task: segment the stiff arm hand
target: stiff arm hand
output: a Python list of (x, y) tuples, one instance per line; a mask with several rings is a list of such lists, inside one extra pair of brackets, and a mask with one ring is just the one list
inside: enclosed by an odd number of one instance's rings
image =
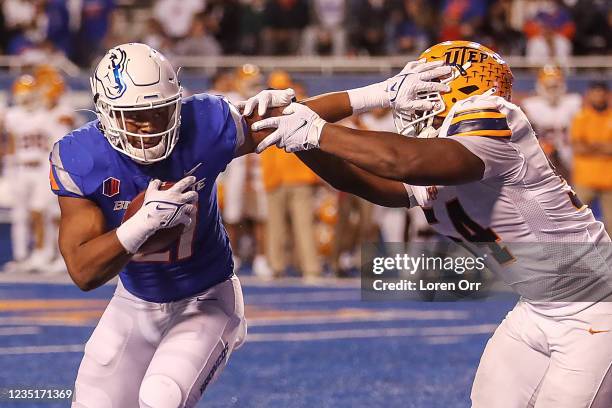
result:
[(252, 97), (245, 101), (240, 101), (235, 105), (242, 110), (242, 116), (248, 116), (252, 114), (257, 105), (259, 116), (263, 116), (268, 108), (272, 108), (286, 106), (295, 101), (295, 92), (291, 87), (283, 90), (265, 90)]

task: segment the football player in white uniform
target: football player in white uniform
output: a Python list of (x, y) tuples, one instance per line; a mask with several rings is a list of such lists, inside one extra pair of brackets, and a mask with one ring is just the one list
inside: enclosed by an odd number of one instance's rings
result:
[[(39, 98), (44, 110), (43, 127), (50, 146), (74, 129), (77, 119), (74, 107), (65, 101), (66, 84), (60, 72), (52, 66), (43, 64), (34, 69), (34, 77), (37, 84)], [(41, 271), (49, 274), (64, 273), (67, 269), (60, 254), (57, 241), (60, 213), (59, 205), (47, 186), (46, 190), (49, 195), (49, 201), (46, 206), (44, 215), (45, 229), (44, 237), (45, 241), (44, 245), (51, 258), (50, 262), (40, 267)], [(42, 179), (48, 179), (48, 168), (44, 166), (40, 175)]]
[[(240, 224), (245, 218), (251, 218), (254, 222), (255, 255), (253, 259), (252, 269), (256, 275), (265, 278), (271, 277), (272, 271), (267, 262), (264, 252), (264, 222), (266, 215), (266, 204), (260, 164), (258, 155), (249, 155), (236, 158), (230, 163), (220, 177), (223, 188), (223, 219), (233, 247), (236, 251), (234, 258), (235, 269), (239, 271), (242, 261), (239, 256)], [(263, 86), (263, 79), (259, 67), (251, 64), (246, 64), (231, 73), (230, 77), (221, 79), (221, 89), (213, 89), (208, 93), (217, 94), (222, 94), (232, 103), (256, 94)], [(252, 191), (252, 197), (248, 197), (247, 191)], [(249, 203), (247, 199), (255, 197), (253, 201)]]
[[(297, 155), (335, 188), (354, 193), (381, 205), (403, 207), (418, 205), (425, 210), (431, 224), (437, 231), (463, 242), (473, 250), (488, 254), (489, 264), (522, 297), (487, 344), (476, 375), (471, 395), (473, 408), (600, 408), (612, 406), (612, 306), (610, 302), (612, 258), (610, 239), (601, 223), (595, 220), (589, 208), (581, 204), (567, 183), (555, 173), (539, 145), (532, 127), (523, 112), (511, 102), (512, 72), (499, 55), (477, 43), (462, 41), (450, 41), (435, 45), (423, 53), (420, 61), (409, 63), (400, 74), (386, 81), (361, 88), (319, 96), (301, 103), (290, 103), (281, 116), (264, 119), (253, 125), (253, 129), (276, 128), (258, 147), (258, 152), (273, 143)], [(392, 133), (355, 130), (328, 123), (378, 106), (393, 107), (399, 133), (417, 136), (413, 138)], [(284, 106), (293, 99), (290, 91), (267, 91), (243, 103), (246, 115), (258, 104), (260, 114), (269, 106)], [(441, 83), (428, 83), (429, 92), (419, 92), (423, 81), (440, 77)]]
[(539, 71), (536, 84), (536, 94), (524, 99), (521, 105), (531, 123), (544, 150), (559, 172), (567, 178), (571, 172), (572, 162), (572, 151), (569, 136), (569, 130), (573, 118), (580, 108), (582, 99), (580, 95), (567, 92), (565, 80), (562, 70), (554, 66), (545, 66)]
[[(46, 116), (39, 103), (38, 85), (34, 76), (22, 75), (14, 82), (12, 91), (14, 104), (6, 111), (5, 126), (11, 145), (10, 176), (14, 181), (14, 200), (11, 213), (12, 223), (11, 231), (13, 248), (13, 262), (7, 265), (6, 271), (36, 270), (45, 266), (52, 256), (45, 237), (50, 232), (45, 230), (45, 210), (54, 199), (48, 187), (48, 152), (51, 145), (46, 132), (45, 124)], [(33, 248), (30, 252), (30, 240), (34, 241)], [(56, 238), (52, 237), (51, 243)]]

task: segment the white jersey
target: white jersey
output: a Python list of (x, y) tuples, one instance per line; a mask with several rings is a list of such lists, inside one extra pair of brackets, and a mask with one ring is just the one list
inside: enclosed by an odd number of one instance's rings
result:
[(52, 146), (57, 141), (69, 133), (75, 128), (76, 116), (74, 109), (68, 105), (61, 103), (46, 111), (45, 119), (45, 130)]
[(14, 162), (16, 165), (25, 164), (43, 163), (47, 160), (51, 146), (45, 127), (45, 113), (40, 110), (28, 110), (19, 106), (9, 107), (6, 113), (4, 122), (5, 130), (13, 140), (14, 148)]
[(580, 95), (576, 94), (566, 94), (559, 97), (555, 105), (551, 104), (548, 99), (538, 95), (527, 98), (522, 102), (522, 106), (537, 134), (538, 139), (555, 147), (559, 154), (561, 160), (568, 168), (571, 167), (571, 159), (572, 155), (571, 146), (569, 138), (569, 131), (573, 119), (575, 115), (581, 107), (582, 99)]
[(530, 300), (596, 301), (612, 294), (612, 281), (597, 288), (602, 293), (594, 294), (594, 286), (575, 277), (606, 275), (608, 280), (612, 267), (610, 240), (602, 223), (595, 220), (590, 209), (581, 204), (569, 185), (555, 173), (539, 145), (534, 132), (524, 113), (515, 105), (500, 97), (478, 95), (456, 103), (440, 128), (440, 136), (456, 140), (482, 160), (485, 166), (484, 176), (480, 181), (454, 186), (410, 186), (416, 202), (423, 208), (431, 226), (441, 234), (466, 242), (472, 251), (487, 254), (489, 267), (521, 295)]

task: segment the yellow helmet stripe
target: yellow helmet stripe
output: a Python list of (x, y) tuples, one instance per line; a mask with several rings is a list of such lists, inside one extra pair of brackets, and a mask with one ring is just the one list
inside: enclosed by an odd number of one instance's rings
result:
[(512, 133), (511, 130), (475, 130), (473, 131), (469, 131), (452, 135), (453, 136), (475, 136), (496, 137), (510, 137)]
[(466, 120), (474, 119), (497, 118), (504, 118), (507, 116), (502, 113), (498, 112), (479, 112), (473, 113), (464, 114), (459, 117), (455, 116), (450, 124), (453, 125), (461, 121)]

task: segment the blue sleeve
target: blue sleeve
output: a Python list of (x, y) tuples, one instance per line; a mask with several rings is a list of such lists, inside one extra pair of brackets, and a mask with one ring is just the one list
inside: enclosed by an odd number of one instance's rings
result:
[(194, 113), (196, 118), (203, 118), (207, 122), (206, 126), (199, 127), (200, 131), (200, 140), (210, 143), (208, 146), (202, 146), (201, 149), (212, 149), (214, 160), (219, 172), (223, 171), (227, 165), (234, 157), (236, 150), (244, 143), (246, 131), (246, 123), (236, 108), (229, 102), (225, 98), (211, 95), (202, 94), (193, 96), (193, 103)]

